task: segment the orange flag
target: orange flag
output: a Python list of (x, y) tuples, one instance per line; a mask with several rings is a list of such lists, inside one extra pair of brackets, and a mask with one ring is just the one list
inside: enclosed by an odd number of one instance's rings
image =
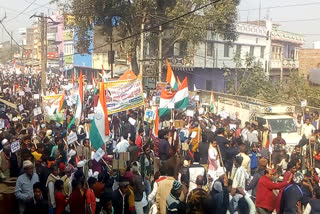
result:
[(100, 82), (100, 93), (99, 100), (100, 98), (100, 103), (104, 112), (105, 126), (105, 135), (110, 135), (110, 131), (109, 124), (108, 115), (107, 104), (105, 92), (104, 85), (103, 81), (101, 84)]
[(58, 112), (60, 112), (63, 106), (65, 94), (65, 90), (63, 90), (62, 98), (61, 99), (59, 105)]
[(79, 81), (79, 93), (81, 104), (82, 106), (83, 100), (83, 79), (82, 70), (80, 70)]

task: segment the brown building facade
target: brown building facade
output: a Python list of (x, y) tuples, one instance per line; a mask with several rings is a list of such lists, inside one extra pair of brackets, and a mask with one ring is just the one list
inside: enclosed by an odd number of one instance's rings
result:
[(320, 49), (301, 49), (298, 51), (299, 59), (299, 73), (304, 75), (305, 78), (309, 79), (310, 71), (313, 69), (320, 69)]

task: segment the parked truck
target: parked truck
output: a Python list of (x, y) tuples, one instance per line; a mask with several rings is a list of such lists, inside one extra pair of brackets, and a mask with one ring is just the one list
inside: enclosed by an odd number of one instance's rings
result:
[(257, 121), (261, 130), (263, 125), (267, 125), (270, 129), (272, 133), (272, 137), (276, 138), (278, 132), (282, 132), (282, 137), (286, 142), (290, 150), (300, 142), (301, 136), (298, 134), (293, 115), (295, 111), (295, 106), (285, 105), (275, 105), (265, 102), (255, 100), (247, 101), (247, 102), (229, 98), (219, 97), (217, 102), (218, 108), (218, 114), (228, 115), (232, 118), (236, 118), (240, 119), (243, 127), (246, 121), (252, 122), (253, 121)]

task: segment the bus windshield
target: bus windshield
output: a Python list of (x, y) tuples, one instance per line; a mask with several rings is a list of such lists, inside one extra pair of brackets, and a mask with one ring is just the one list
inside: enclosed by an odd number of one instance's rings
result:
[(293, 119), (289, 118), (287, 119), (268, 119), (268, 123), (271, 127), (272, 133), (276, 133), (280, 132), (283, 133), (292, 133), (297, 131), (296, 127), (294, 123)]

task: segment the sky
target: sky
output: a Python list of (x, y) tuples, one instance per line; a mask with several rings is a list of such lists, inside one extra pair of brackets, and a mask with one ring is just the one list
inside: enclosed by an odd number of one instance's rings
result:
[[(281, 29), (297, 33), (304, 34), (305, 36), (306, 43), (304, 47), (312, 48), (313, 42), (316, 41), (320, 41), (320, 0), (261, 0), (261, 18), (266, 18), (268, 13), (270, 19), (281, 24)], [(55, 5), (50, 5), (48, 0), (0, 0), (0, 20), (4, 17), (6, 11), (7, 18), (4, 20), (4, 24), (9, 31), (13, 31), (13, 36), (18, 42), (21, 37), (19, 35), (19, 28), (30, 27), (33, 20), (28, 18), (35, 13), (38, 14), (41, 12), (47, 13), (51, 13), (55, 10)], [(257, 20), (259, 17), (259, 10), (260, 0), (241, 0), (239, 7), (239, 15), (240, 21), (248, 21)], [(0, 41), (7, 40), (10, 39), (2, 29), (0, 32)], [(273, 8), (266, 9), (271, 6)]]

